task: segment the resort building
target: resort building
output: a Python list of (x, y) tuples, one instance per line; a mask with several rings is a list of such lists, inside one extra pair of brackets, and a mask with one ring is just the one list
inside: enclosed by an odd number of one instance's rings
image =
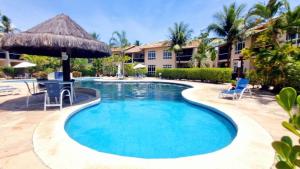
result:
[[(232, 46), (231, 57), (231, 63), (230, 67), (233, 68), (233, 73), (237, 75), (239, 68), (243, 68), (242, 72), (244, 73), (248, 71), (246, 70), (253, 69), (254, 69), (253, 65), (251, 65), (249, 60), (245, 60), (241, 53), (242, 49), (246, 48), (250, 48), (256, 40), (258, 33), (262, 32), (262, 31), (266, 30), (266, 25), (260, 25), (248, 30), (246, 33), (247, 34), (246, 38), (234, 42)], [(228, 56), (229, 58), (228, 50), (228, 46), (225, 42), (217, 47), (218, 49), (218, 55), (216, 61), (217, 68), (218, 67), (228, 67), (227, 62)], [(278, 42), (284, 44), (282, 43), (290, 42), (294, 45), (300, 46), (300, 35), (295, 33), (289, 33), (283, 32), (280, 34), (278, 34), (277, 39), (278, 37)]]
[(161, 68), (183, 68), (190, 67), (191, 62), (193, 54), (197, 53), (197, 48), (200, 42), (199, 40), (192, 40), (186, 44), (183, 48), (182, 52), (177, 55), (172, 51), (170, 49), (171, 45), (169, 41), (162, 41), (146, 44), (139, 46), (129, 46), (124, 49), (118, 48), (112, 48), (112, 53), (117, 55), (122, 53), (123, 51), (125, 55), (129, 55), (132, 59), (128, 63), (141, 63), (146, 65), (148, 72), (149, 77), (155, 74), (156, 69)]

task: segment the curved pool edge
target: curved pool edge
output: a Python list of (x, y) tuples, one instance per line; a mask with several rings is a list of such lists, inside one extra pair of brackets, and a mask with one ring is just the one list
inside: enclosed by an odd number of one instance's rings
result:
[[(70, 138), (64, 129), (65, 121), (75, 113), (85, 108), (100, 103), (100, 98), (88, 103), (64, 109), (63, 112), (58, 112), (48, 116), (37, 126), (33, 136), (33, 142), (34, 150), (44, 163), (51, 168), (95, 168), (124, 169), (128, 168), (151, 169), (166, 169), (170, 168), (174, 169), (185, 168), (193, 169), (204, 168), (239, 168), (237, 169), (246, 168), (270, 168), (273, 163), (275, 154), (271, 146), (272, 138), (264, 129), (253, 120), (239, 113), (223, 108), (214, 108), (216, 105), (198, 100), (193, 97), (193, 91), (201, 89), (201, 84), (192, 82), (182, 81), (156, 80), (126, 81), (122, 80), (122, 82), (162, 82), (187, 85), (193, 87), (183, 91), (182, 96), (188, 101), (194, 104), (198, 104), (208, 106), (221, 112), (234, 122), (237, 128), (237, 134), (234, 140), (227, 146), (215, 152), (187, 157), (168, 159), (145, 159), (121, 156), (98, 152), (82, 145)], [(117, 81), (109, 80), (109, 82), (119, 82)]]

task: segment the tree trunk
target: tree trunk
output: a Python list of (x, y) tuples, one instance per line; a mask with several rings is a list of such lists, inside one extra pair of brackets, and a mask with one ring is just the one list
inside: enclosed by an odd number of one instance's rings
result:
[(199, 59), (198, 63), (199, 69), (201, 66), (201, 59)]
[(228, 52), (227, 63), (227, 67), (229, 67), (230, 69), (231, 65), (231, 61), (232, 47), (232, 42), (228, 42)]

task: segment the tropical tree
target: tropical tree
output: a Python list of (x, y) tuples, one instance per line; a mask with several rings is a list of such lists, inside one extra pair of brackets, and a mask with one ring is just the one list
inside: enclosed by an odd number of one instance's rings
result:
[(9, 19), (6, 15), (2, 15), (1, 18), (1, 20), (0, 31), (6, 33), (12, 33), (16, 31), (17, 29), (12, 26), (10, 18)]
[[(169, 37), (171, 44), (171, 50), (175, 52), (176, 56), (181, 52), (182, 52), (182, 46), (184, 46), (187, 42), (187, 41), (191, 39), (192, 34), (193, 30), (189, 28), (188, 24), (186, 24), (183, 22), (178, 23), (176, 22), (173, 27), (174, 28), (169, 28)], [(180, 60), (179, 61), (180, 63)]]
[(287, 12), (285, 13), (279, 18), (278, 23), (280, 24), (278, 24), (280, 28), (288, 32), (289, 33), (296, 33), (300, 34), (300, 6), (298, 6), (293, 10), (292, 11), (290, 7), (287, 3)]
[(84, 58), (72, 58), (71, 61), (71, 70), (73, 71), (77, 71), (81, 72), (85, 70), (88, 66), (89, 65), (88, 63), (88, 59)]
[(200, 42), (198, 47), (197, 49), (197, 53), (193, 55), (193, 61), (194, 59), (197, 63), (197, 67), (201, 67), (202, 66), (202, 62), (204, 59), (208, 59), (208, 58), (212, 61), (214, 61), (216, 58), (217, 53), (214, 47), (212, 46), (211, 45), (212, 40), (213, 39), (209, 38), (208, 39), (209, 33), (201, 33), (200, 37), (199, 38)]
[(60, 62), (61, 61), (57, 58), (55, 58), (44, 56), (42, 56), (30, 55), (25, 54), (21, 56), (21, 58), (29, 62), (36, 64), (36, 66), (29, 69), (30, 73), (32, 73), (42, 71), (48, 73), (50, 73), (59, 69), (61, 65)]
[(238, 39), (241, 35), (243, 28), (243, 23), (242, 14), (245, 8), (245, 4), (238, 5), (235, 3), (233, 3), (228, 6), (223, 6), (223, 11), (215, 14), (214, 17), (216, 21), (216, 23), (211, 24), (207, 27), (209, 32), (213, 31), (215, 33), (219, 36), (224, 38), (226, 40), (228, 47), (228, 53), (227, 66), (230, 67), (231, 61), (231, 57), (232, 45), (234, 41)]
[[(112, 36), (109, 42), (109, 45), (112, 47), (116, 47), (121, 48), (121, 54), (120, 52), (121, 57), (125, 57), (124, 51), (127, 46), (130, 46), (130, 44), (127, 38), (126, 33), (125, 31), (121, 31), (121, 32), (116, 31), (114, 32), (113, 32)], [(124, 61), (122, 61), (122, 68), (123, 76), (125, 71), (124, 65)]]
[(99, 34), (95, 32), (94, 32), (90, 34), (95, 40), (100, 40), (101, 38), (100, 39), (100, 34)]
[(245, 20), (253, 26), (263, 22), (267, 22), (271, 19), (272, 19), (280, 13), (284, 11), (284, 8), (286, 4), (287, 6), (287, 1), (283, 0), (269, 0), (267, 4), (266, 5), (262, 3), (257, 3), (251, 8), (250, 9), (246, 17), (247, 19)]
[(95, 69), (96, 76), (100, 77), (99, 76), (103, 73), (103, 59), (99, 58), (95, 59), (94, 59), (92, 63), (93, 67), (94, 71)]
[(272, 37), (266, 32), (262, 32), (257, 38), (254, 43), (254, 45), (249, 48), (242, 49), (242, 54), (245, 58), (250, 60), (251, 64), (255, 66), (255, 71), (260, 78), (263, 86), (267, 88), (270, 85), (274, 86), (276, 91), (283, 87), (287, 84), (287, 72), (291, 64), (296, 61), (300, 59), (300, 49), (290, 44), (286, 44), (277, 46), (272, 46)]
[(113, 32), (112, 36), (109, 42), (109, 45), (112, 47), (117, 47), (124, 48), (130, 45), (129, 40), (128, 42), (127, 36), (125, 31), (119, 31), (121, 32), (116, 31), (114, 32)]
[(134, 43), (135, 46), (140, 46), (141, 44), (139, 40), (136, 40)]

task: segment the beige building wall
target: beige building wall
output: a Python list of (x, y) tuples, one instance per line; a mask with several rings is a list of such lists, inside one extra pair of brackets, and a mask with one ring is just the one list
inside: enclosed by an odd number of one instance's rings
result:
[[(170, 59), (163, 59), (163, 52), (164, 50), (168, 50), (168, 48), (164, 47), (160, 48), (152, 48), (144, 49), (145, 64), (146, 66), (151, 65), (155, 65), (157, 70), (157, 68), (163, 68), (163, 65), (172, 65), (172, 68), (176, 68), (176, 59), (175, 54), (176, 53), (172, 52), (172, 58)], [(156, 57), (154, 60), (148, 60), (148, 52), (150, 51), (155, 51)]]
[[(238, 61), (242, 55), (241, 53), (234, 53), (236, 52), (235, 50), (237, 43), (238, 42), (235, 42), (232, 47), (231, 56), (232, 56), (231, 59), (231, 66), (233, 69), (236, 64), (237, 66)], [(245, 48), (250, 48), (252, 44), (252, 37), (249, 37), (244, 40), (245, 42)], [(246, 60), (244, 60), (244, 70), (249, 70), (251, 67), (250, 62)]]

